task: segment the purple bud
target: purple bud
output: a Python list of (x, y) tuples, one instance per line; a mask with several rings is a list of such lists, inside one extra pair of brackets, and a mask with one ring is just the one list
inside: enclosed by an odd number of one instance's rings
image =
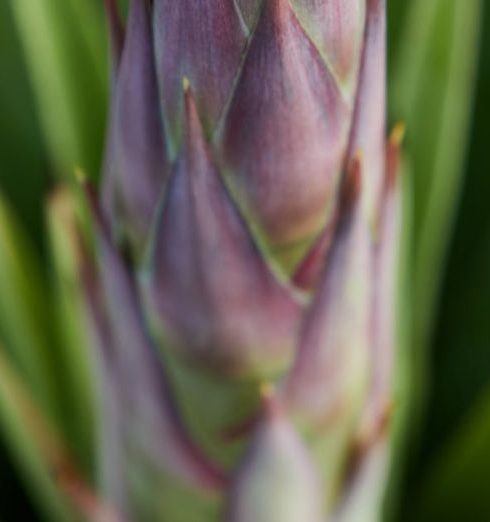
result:
[(155, 209), (166, 179), (167, 167), (165, 144), (158, 106), (158, 96), (153, 54), (151, 18), (150, 9), (147, 0), (132, 0), (128, 21), (127, 33), (115, 90), (115, 99), (108, 141), (109, 157), (106, 163), (110, 170), (105, 176), (104, 203), (111, 206), (105, 209), (111, 220), (113, 227), (123, 228), (117, 231), (128, 237), (137, 254), (140, 253), (145, 244)]
[(183, 77), (187, 77), (195, 90), (197, 108), (206, 131), (212, 131), (217, 123), (231, 93), (246, 42), (246, 30), (241, 24), (239, 15), (232, 0), (201, 0), (197, 5), (195, 0), (154, 0), (155, 49), (157, 60), (157, 67), (161, 97), (169, 136), (176, 151), (182, 130), (184, 107), (183, 95), (181, 86)]
[(125, 428), (133, 440), (154, 464), (185, 482), (204, 490), (220, 488), (223, 484), (223, 475), (206, 457), (189, 437), (181, 420), (176, 413), (177, 409), (168, 386), (165, 369), (147, 335), (140, 308), (140, 302), (134, 282), (127, 268), (109, 237), (108, 229), (97, 203), (97, 197), (88, 184), (87, 191), (91, 205), (99, 254), (100, 276), (113, 345), (112, 359), (109, 364), (120, 377), (122, 385), (118, 392), (124, 399), (127, 407)]
[(228, 194), (210, 157), (210, 153), (204, 140), (192, 95), (189, 88), (186, 92), (186, 109), (187, 121), (184, 147), (169, 185), (166, 200), (156, 228), (151, 259), (150, 276), (145, 286), (148, 307), (156, 330), (173, 349), (201, 366), (229, 375), (255, 377), (280, 371), (289, 364), (294, 348), (301, 308), (288, 287), (280, 283), (267, 265)]
[(273, 245), (284, 246), (307, 239), (318, 233), (325, 221), (335, 195), (346, 145), (350, 110), (344, 100), (337, 84), (315, 47), (303, 30), (287, 0), (266, 1), (251, 41), (221, 133), (223, 159), (235, 194), (250, 220), (259, 224)]

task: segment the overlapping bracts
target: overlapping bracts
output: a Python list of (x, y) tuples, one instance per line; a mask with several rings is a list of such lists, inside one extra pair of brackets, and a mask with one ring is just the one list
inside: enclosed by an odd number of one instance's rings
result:
[(125, 30), (114, 1), (106, 0), (113, 52), (113, 95), (101, 192), (91, 198), (98, 245), (98, 273), (87, 287), (94, 333), (101, 350), (108, 391), (117, 403), (105, 417), (107, 432), (119, 431), (120, 445), (105, 487), (125, 517), (144, 520), (146, 500), (138, 499), (138, 481), (150, 480), (165, 498), (165, 488), (183, 488), (191, 505), (196, 498), (196, 511), (162, 506), (159, 516), (185, 521), (226, 519), (231, 522), (314, 522), (344, 513), (346, 498), (352, 503), (361, 480), (369, 481), (373, 448), (385, 447), (395, 336), (396, 243), (399, 229), (398, 133), (385, 145), (385, 2), (378, 0), (131, 0)]

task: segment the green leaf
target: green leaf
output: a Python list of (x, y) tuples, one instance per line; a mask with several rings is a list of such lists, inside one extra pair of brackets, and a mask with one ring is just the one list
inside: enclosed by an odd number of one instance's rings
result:
[(23, 475), (29, 493), (38, 504), (44, 514), (46, 520), (52, 522), (69, 522), (74, 520), (73, 515), (62, 497), (53, 480), (54, 466), (63, 461), (63, 452), (55, 438), (48, 431), (42, 422), (30, 395), (8, 360), (4, 347), (0, 344), (0, 421), (1, 433)]
[(43, 143), (25, 67), (8, 2), (2, 1), (0, 5), (0, 60), (2, 71), (2, 77), (9, 80), (0, 82), (0, 187), (5, 196), (19, 212), (19, 216), (25, 226), (36, 240), (37, 246), (41, 246), (42, 232), (42, 208), (41, 199), (46, 183), (47, 164), (45, 160)]
[(430, 473), (420, 488), (420, 497), (416, 503), (408, 519), (420, 522), (431, 522), (437, 520), (443, 520), (447, 522), (458, 522), (464, 520), (490, 520), (490, 497), (488, 493), (490, 462), (490, 386), (485, 391), (472, 407), (461, 423), (459, 428), (451, 439), (438, 453), (432, 464)]
[(102, 10), (102, 2), (69, 0), (11, 0), (10, 5), (15, 18), (23, 47), (39, 109), (41, 121), (55, 168), (61, 174), (70, 175), (75, 165), (79, 165), (92, 175), (98, 173), (103, 138), (106, 96), (104, 29)]
[[(478, 397), (483, 397), (490, 383), (490, 323), (487, 316), (490, 305), (490, 215), (488, 201), (490, 190), (490, 179), (487, 168), (489, 135), (488, 124), (490, 113), (490, 67), (490, 33), (483, 31), (478, 88), (465, 186), (447, 270), (439, 315), (436, 341), (431, 359), (431, 388), (429, 409), (426, 416), (421, 458), (413, 459), (412, 480), (412, 494), (408, 493), (407, 507), (416, 501), (417, 490), (426, 468), (454, 436), (455, 430), (462, 431), (464, 420), (473, 418), (467, 413), (473, 409)], [(489, 501), (486, 491), (481, 499), (476, 498), (480, 480), (488, 483), (489, 473), (486, 478), (475, 473), (475, 484), (470, 483), (473, 478), (464, 473), (460, 477), (461, 483), (458, 489), (464, 496), (468, 486), (474, 489), (474, 509)], [(446, 499), (447, 509), (453, 509), (455, 517), (460, 515), (459, 504), (468, 502), (455, 491)], [(482, 24), (486, 28), (490, 22), (490, 9), (485, 9)], [(490, 519), (482, 508), (482, 516), (464, 516), (465, 520)]]
[(413, 342), (416, 368), (413, 372), (418, 384), (411, 392), (420, 396), (414, 400), (420, 404), (425, 392), (426, 380), (426, 347), (431, 331), (434, 307), (438, 294), (445, 255), (451, 231), (461, 185), (463, 163), (466, 151), (470, 112), (472, 107), (481, 5), (480, 0), (416, 0), (410, 5), (391, 78), (391, 114), (394, 119), (404, 118), (407, 123), (407, 149), (413, 173), (414, 214), (412, 275), (413, 289), (412, 311), (413, 315)]
[(54, 344), (52, 335), (51, 296), (40, 269), (40, 262), (36, 252), (31, 246), (0, 194), (0, 333), (5, 340), (11, 357), (47, 412), (56, 419), (59, 412), (59, 402), (57, 394)]
[(407, 10), (411, 4), (405, 0), (389, 0), (387, 3), (388, 27), (388, 66), (390, 71), (394, 63), (399, 45), (403, 38), (402, 30), (405, 20)]
[(91, 354), (85, 319), (86, 312), (82, 294), (81, 270), (80, 266), (83, 247), (76, 200), (71, 191), (65, 187), (60, 187), (52, 195), (47, 205), (48, 224), (51, 242), (54, 293), (56, 302), (55, 316), (61, 347), (56, 356), (62, 373), (62, 384), (64, 396), (64, 430), (71, 443), (71, 448), (88, 474), (93, 470), (94, 444), (94, 392)]

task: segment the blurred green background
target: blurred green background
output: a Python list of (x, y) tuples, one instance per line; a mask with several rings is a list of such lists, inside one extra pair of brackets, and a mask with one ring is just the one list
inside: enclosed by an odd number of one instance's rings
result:
[(443, 274), (442, 290), (438, 300), (437, 316), (428, 354), (428, 370), (430, 381), (427, 407), (421, 431), (421, 440), (409, 458), (409, 471), (405, 493), (404, 520), (417, 521), (490, 521), (490, 496), (487, 491), (490, 480), (490, 198), (490, 165), (489, 158), (490, 134), (490, 4), (484, 2), (476, 91), (463, 184), (459, 200), (455, 225), (445, 264), (441, 269)]
[[(420, 400), (410, 421), (410, 436), (405, 448), (398, 494), (389, 518), (407, 522), (490, 521), (490, 396), (490, 174), (488, 157), (490, 140), (490, 36), (490, 8), (486, 4), (481, 17), (474, 9), (465, 20), (465, 6), (476, 6), (478, 0), (413, 1), (393, 0), (389, 1), (390, 55), (390, 76), (393, 80), (390, 121), (406, 118), (408, 125), (407, 143), (409, 170), (413, 180), (413, 238), (409, 292), (413, 297), (414, 329), (405, 349), (411, 370), (408, 387)], [(94, 0), (0, 0), (0, 191), (11, 205), (38, 252), (45, 278), (51, 277), (43, 210), (45, 199), (61, 175), (71, 175), (73, 157), (92, 175), (96, 176), (102, 150), (107, 89), (106, 54), (101, 2)], [(0, 520), (36, 520), (30, 497), (25, 491), (0, 435)], [(428, 210), (436, 201), (439, 209), (456, 204), (454, 225), (448, 244), (440, 244), (444, 261), (431, 270), (418, 269), (417, 260), (433, 248), (451, 227), (451, 211), (444, 215), (446, 224), (440, 229)], [(425, 149), (439, 139), (440, 119), (447, 128), (462, 128), (441, 149), (448, 159), (439, 163), (439, 179), (431, 187), (437, 196), (424, 200), (435, 161)], [(477, 24), (483, 26), (475, 87), (471, 76), (472, 50), (470, 41), (478, 35)], [(464, 176), (461, 188), (450, 170), (458, 170), (458, 154), (453, 156), (454, 148), (464, 160)], [(432, 322), (430, 297), (417, 299), (436, 288), (439, 277), (442, 283), (436, 298), (435, 315)], [(413, 11), (425, 20), (424, 9), (433, 10), (428, 38)], [(467, 155), (465, 142), (466, 128), (461, 124), (467, 110), (471, 111)], [(410, 73), (418, 59), (421, 63), (419, 72)], [(70, 132), (62, 132), (68, 122), (74, 122)], [(451, 106), (440, 109), (441, 99)], [(425, 230), (432, 227), (436, 230), (430, 236)], [(451, 78), (445, 76), (452, 63)], [(398, 72), (404, 68), (409, 71), (407, 76)], [(431, 328), (423, 326), (426, 316)], [(470, 94), (475, 88), (474, 104)], [(451, 98), (451, 84), (456, 87)]]

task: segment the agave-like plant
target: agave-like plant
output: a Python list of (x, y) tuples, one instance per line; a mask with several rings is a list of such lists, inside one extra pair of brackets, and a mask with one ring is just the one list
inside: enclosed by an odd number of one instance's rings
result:
[[(75, 190), (59, 189), (50, 202), (53, 236), (62, 260), (59, 272), (69, 266), (82, 301), (75, 319), (67, 302), (64, 321), (86, 321), (83, 334), (73, 344), (81, 344), (93, 360), (90, 382), (97, 383), (94, 401), (97, 423), (96, 481), (83, 477), (87, 462), (69, 455), (70, 443), (61, 442), (43, 418), (32, 419), (33, 404), (16, 398), (54, 471), (55, 482), (83, 517), (100, 520), (145, 520), (255, 522), (379, 521), (390, 464), (395, 356), (397, 352), (398, 270), (402, 221), (400, 155), (404, 126), (399, 123), (386, 138), (386, 4), (385, 0), (133, 0), (124, 24), (116, 0), (105, 0), (112, 52), (111, 101), (102, 179), (98, 188), (79, 171), (84, 203), (80, 211)], [(85, 429), (90, 421), (81, 417), (73, 430)]]

